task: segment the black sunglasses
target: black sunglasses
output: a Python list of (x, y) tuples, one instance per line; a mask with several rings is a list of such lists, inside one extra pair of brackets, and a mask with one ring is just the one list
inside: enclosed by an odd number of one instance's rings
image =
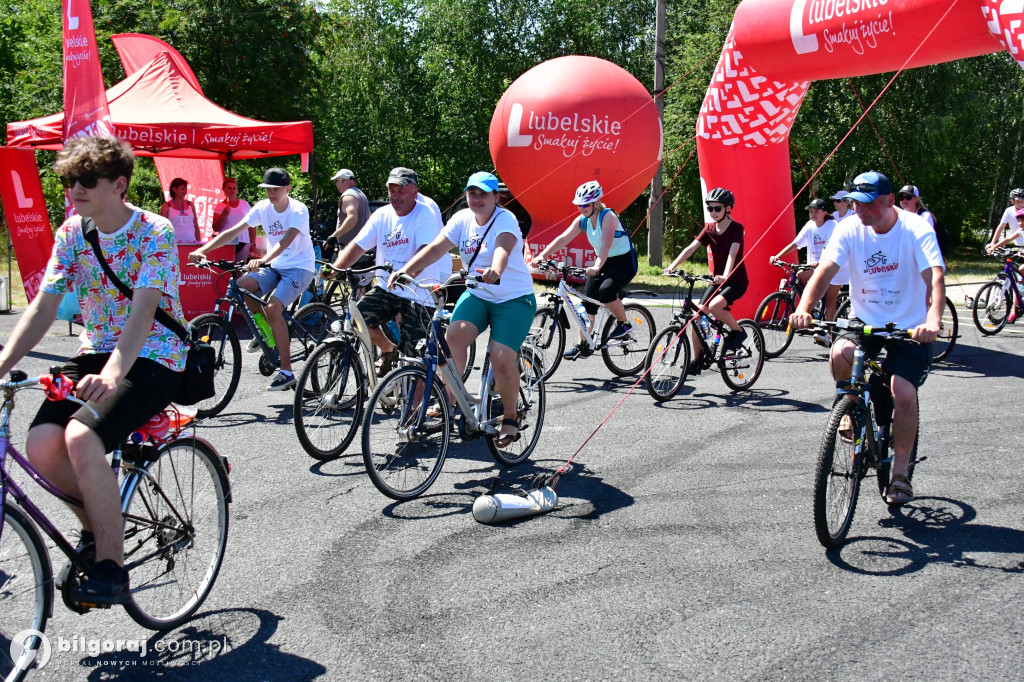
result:
[(77, 182), (85, 189), (93, 189), (97, 186), (99, 178), (112, 179), (115, 177), (98, 175), (84, 175), (86, 176), (68, 177), (61, 177), (62, 184), (67, 189), (72, 189)]
[(707, 210), (710, 212), (718, 212), (726, 210), (724, 205), (716, 206), (707, 205)]
[(878, 192), (878, 188), (877, 184), (863, 183), (851, 185), (851, 191), (855, 192), (859, 192), (867, 194), (873, 194)]
[(898, 200), (903, 201), (910, 200), (916, 198), (914, 195), (902, 194), (898, 196)]

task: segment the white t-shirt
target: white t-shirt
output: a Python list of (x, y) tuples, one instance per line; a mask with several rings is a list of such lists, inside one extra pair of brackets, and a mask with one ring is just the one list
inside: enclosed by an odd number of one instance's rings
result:
[(251, 226), (262, 226), (267, 236), (269, 251), (282, 240), (288, 229), (295, 228), (300, 232), (286, 249), (268, 264), (278, 269), (298, 269), (315, 273), (315, 256), (309, 230), (309, 216), (307, 208), (303, 203), (288, 196), (288, 206), (284, 212), (277, 212), (269, 199), (261, 200), (247, 212), (244, 221)]
[[(827, 219), (819, 228), (811, 219), (802, 227), (795, 240), (798, 247), (807, 249), (807, 262), (812, 263), (820, 262), (822, 253), (837, 226), (835, 220)], [(830, 284), (837, 285), (847, 284), (848, 279), (844, 267), (840, 269)]]
[(473, 212), (467, 208), (454, 214), (442, 232), (443, 236), (458, 246), (464, 266), (476, 255), (472, 270), (482, 270), (492, 265), (495, 244), (500, 233), (509, 233), (515, 236), (516, 244), (509, 256), (506, 268), (502, 274), (499, 284), (480, 284), (477, 288), (469, 289), (471, 294), (484, 300), (499, 303), (533, 293), (533, 280), (524, 259), (521, 232), (516, 216), (504, 208), (496, 207), (492, 225), (490, 220), (483, 225), (478, 225)]
[[(404, 216), (398, 216), (391, 205), (385, 206), (374, 212), (353, 241), (365, 251), (376, 248), (375, 265), (391, 263), (396, 271), (406, 265), (420, 248), (432, 242), (439, 234), (440, 226), (434, 215), (425, 205), (417, 203), (411, 212)], [(391, 293), (433, 307), (433, 301), (428, 292), (415, 288), (395, 286)], [(439, 281), (438, 268), (436, 263), (427, 266), (419, 275), (420, 280)], [(378, 286), (385, 287), (387, 275), (378, 273), (376, 279)]]
[[(1016, 218), (1016, 207), (1011, 204), (1004, 212), (1001, 219), (1001, 223), (1005, 223), (1006, 227), (1004, 232), (1002, 238), (1008, 237), (1018, 231), (1019, 227)], [(1018, 235), (1014, 241), (1014, 245), (1024, 247), (1024, 235)]]
[[(453, 259), (451, 253), (446, 253), (436, 262), (438, 269), (438, 277), (441, 283), (446, 282), (453, 272)], [(436, 218), (439, 233), (444, 224), (442, 214), (438, 205), (432, 198), (421, 194), (417, 194), (417, 202), (426, 206)]]
[(168, 219), (171, 223), (174, 229), (175, 239), (177, 243), (196, 243), (195, 220), (192, 202), (186, 202), (183, 210), (176, 208), (172, 202), (168, 202)]
[(847, 210), (846, 214), (840, 215), (838, 211), (833, 211), (832, 214), (834, 220), (837, 224), (846, 219), (856, 214), (852, 207)]
[(897, 221), (886, 234), (878, 234), (871, 228), (864, 226), (860, 219), (843, 221), (835, 231), (821, 258), (842, 265), (849, 264), (850, 282), (850, 296), (855, 316), (871, 326), (882, 326), (892, 321), (900, 328), (912, 329), (926, 321), (929, 290), (920, 273), (932, 267), (944, 267), (934, 231), (926, 220), (915, 214), (897, 209)]
[[(222, 230), (227, 230), (243, 221), (246, 216), (251, 209), (250, 203), (239, 198), (237, 206), (233, 208), (229, 206), (226, 200), (218, 203), (215, 208), (215, 214), (227, 211), (228, 215)], [(239, 243), (249, 243), (250, 240), (248, 230), (244, 230), (237, 236), (236, 241)]]

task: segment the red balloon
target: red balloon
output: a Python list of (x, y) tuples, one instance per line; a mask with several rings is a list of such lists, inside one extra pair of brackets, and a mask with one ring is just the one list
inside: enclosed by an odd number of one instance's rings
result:
[[(490, 127), (490, 151), (499, 176), (530, 214), (533, 224), (528, 241), (534, 250), (552, 241), (578, 213), (572, 201), (578, 185), (596, 179), (604, 190), (604, 203), (617, 211), (622, 211), (648, 186), (660, 162), (662, 145), (660, 119), (653, 98), (640, 82), (621, 67), (601, 59), (584, 56), (568, 56), (546, 61), (523, 74), (510, 86), (497, 105)], [(570, 260), (580, 267), (593, 261), (594, 255), (585, 240), (576, 254), (570, 249)]]

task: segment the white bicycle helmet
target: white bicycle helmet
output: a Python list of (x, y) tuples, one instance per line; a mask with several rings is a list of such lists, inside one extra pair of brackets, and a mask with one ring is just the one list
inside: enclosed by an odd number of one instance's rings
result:
[(583, 184), (576, 190), (575, 197), (573, 201), (574, 205), (586, 205), (595, 202), (603, 196), (603, 189), (597, 181), (590, 181)]

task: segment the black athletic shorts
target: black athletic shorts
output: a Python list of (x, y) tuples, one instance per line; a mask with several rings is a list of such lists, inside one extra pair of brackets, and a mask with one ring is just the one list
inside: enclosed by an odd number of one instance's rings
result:
[(748, 283), (737, 284), (727, 280), (723, 285), (719, 287), (711, 283), (703, 294), (700, 302), (704, 304), (710, 301), (714, 296), (721, 295), (725, 298), (729, 306), (733, 304), (746, 293), (748, 287)]
[[(582, 294), (603, 303), (608, 303), (616, 300), (619, 296), (619, 292), (635, 277), (637, 270), (634, 264), (632, 252), (608, 258), (605, 263), (597, 274), (587, 278)], [(597, 313), (598, 306), (585, 301), (583, 304), (589, 315), (593, 315)]]
[[(72, 418), (82, 423), (99, 436), (108, 452), (123, 442), (127, 436), (169, 405), (181, 387), (182, 375), (153, 360), (138, 358), (112, 395), (99, 404), (89, 403), (98, 414), (98, 418), (89, 410), (71, 401), (44, 401), (31, 425), (55, 424), (65, 428)], [(110, 353), (91, 353), (70, 358), (63, 366), (62, 373), (76, 384), (86, 375), (99, 373), (110, 357)]]
[[(884, 370), (893, 375), (899, 376), (918, 388), (924, 384), (931, 367), (933, 344), (899, 343), (887, 347), (885, 360), (880, 363)], [(874, 337), (862, 338), (857, 334), (847, 332), (840, 334), (838, 338), (848, 340), (859, 346), (863, 347), (868, 358), (876, 358), (883, 348), (883, 339)]]
[(376, 286), (359, 300), (356, 304), (368, 327), (378, 328), (395, 318), (399, 312), (402, 316), (399, 328), (401, 338), (398, 345), (401, 353), (409, 357), (416, 356), (415, 348), (416, 343), (427, 336), (427, 327), (433, 314), (433, 310), (397, 295), (385, 289)]

